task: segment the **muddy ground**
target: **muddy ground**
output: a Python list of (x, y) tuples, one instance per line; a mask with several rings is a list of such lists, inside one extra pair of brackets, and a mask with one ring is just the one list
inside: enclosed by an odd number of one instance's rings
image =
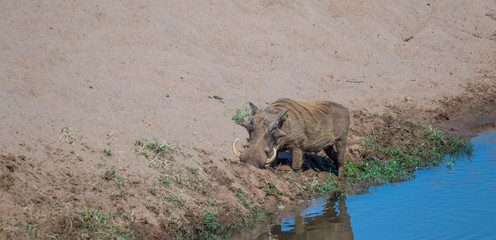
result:
[(311, 185), (325, 180), (328, 174), (310, 168), (300, 176), (282, 165), (272, 169), (259, 169), (239, 163), (230, 150), (231, 140), (248, 137), (246, 131), (231, 120), (236, 110), (251, 102), (261, 106), (283, 96), (305, 101), (330, 100), (338, 102), (352, 110), (352, 125), (346, 160), (360, 163), (362, 152), (360, 141), (373, 131), (379, 134), (403, 127), (376, 117), (388, 113), (396, 119), (410, 119), (441, 128), (447, 134), (463, 134), (465, 125), (495, 119), (496, 79), (496, 3), (492, 1), (373, 1), (263, 1), (254, 2), (190, 1), (88, 1), (78, 2), (56, 1), (4, 1), (0, 2), (0, 174), (0, 239), (51, 238), (59, 239), (132, 237), (141, 238), (204, 238), (215, 232), (256, 222), (270, 207), (289, 204), (312, 196)]

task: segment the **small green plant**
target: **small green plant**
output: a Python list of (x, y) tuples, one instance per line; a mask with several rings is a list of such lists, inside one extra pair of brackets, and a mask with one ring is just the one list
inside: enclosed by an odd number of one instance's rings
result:
[(160, 185), (162, 185), (162, 186), (167, 188), (170, 187), (169, 177), (166, 175), (161, 175), (157, 177), (159, 181)]
[(223, 232), (225, 229), (225, 227), (218, 223), (217, 220), (217, 214), (218, 213), (209, 211), (210, 212), (205, 213), (202, 219), (203, 225), (202, 231), (200, 235), (204, 238), (211, 239), (215, 239), (220, 237), (216, 234)]
[(217, 213), (215, 212), (208, 212), (204, 215), (203, 220), (203, 221), (205, 225), (209, 231), (215, 231), (220, 225), (219, 223), (215, 222), (215, 221), (217, 217)]
[(170, 195), (172, 196), (168, 196), (164, 197), (164, 200), (172, 203), (177, 205), (181, 205), (182, 201), (181, 203), (181, 198), (176, 196)]
[(385, 113), (381, 116), (385, 119), (389, 119), (392, 120), (393, 118), (393, 116), (392, 115), (388, 113)]
[(167, 162), (167, 159), (173, 159), (173, 154), (178, 151), (172, 147), (170, 143), (166, 142), (159, 143), (158, 141), (150, 142), (144, 138), (142, 138), (135, 141), (135, 147), (134, 151), (143, 156), (152, 164), (156, 167), (164, 168)]
[(256, 213), (255, 220), (256, 222), (260, 222), (263, 218), (264, 214), (264, 212), (258, 211)]
[(454, 162), (449, 162), (446, 164), (446, 168), (450, 169), (450, 171), (455, 164), (456, 166), (456, 162), (452, 161)]
[(475, 30), (472, 34), (473, 36), (477, 38), (481, 38), (481, 36), (479, 32), (478, 31), (478, 23), (480, 22), (477, 22), (475, 26)]
[[(279, 196), (285, 194), (282, 192), (278, 191), (278, 188), (277, 190), (276, 185), (280, 180), (285, 178), (289, 173), (287, 173), (279, 178), (274, 182), (272, 183), (268, 183), (268, 189), (265, 190), (266, 194), (266, 198), (268, 196)], [(297, 175), (300, 176), (300, 173)]]
[(245, 119), (247, 117), (251, 115), (251, 112), (247, 106), (246, 106), (242, 109), (244, 110), (238, 109), (236, 109), (235, 113), (232, 118), (232, 120), (236, 122), (237, 124), (241, 125)]
[(156, 196), (156, 192), (155, 188), (151, 187), (148, 189), (151, 195), (152, 194), (154, 196)]
[(102, 178), (108, 181), (115, 179), (116, 175), (116, 169), (114, 168), (109, 168), (111, 169), (107, 169), (102, 176)]
[(251, 211), (253, 211), (253, 210), (249, 202), (248, 201), (248, 194), (246, 192), (242, 191), (238, 193), (238, 197), (242, 205), (247, 209)]
[(473, 111), (473, 113), (474, 115), (483, 116), (485, 112), (484, 111), (483, 109), (478, 109), (474, 108)]
[(212, 200), (211, 198), (207, 196), (206, 199), (208, 206), (210, 207), (215, 205), (217, 201), (216, 200)]
[(326, 178), (326, 180), (325, 182), (320, 184), (316, 184), (313, 186), (313, 190), (318, 193), (323, 194), (333, 192), (337, 190), (338, 188), (338, 184), (334, 179), (334, 174), (330, 173)]
[[(126, 198), (130, 195), (129, 193), (124, 191), (121, 189), (119, 189), (117, 196), (121, 198), (122, 199), (128, 199)], [(131, 195), (133, 195), (132, 193)]]
[(194, 175), (197, 176), (198, 175), (198, 171), (199, 169), (192, 168), (188, 168), (189, 172)]
[(172, 147), (171, 147), (170, 143), (164, 141), (161, 145), (158, 141), (147, 143), (147, 139), (142, 138), (135, 141), (135, 146), (142, 148), (140, 149), (134, 149), (140, 153), (144, 150), (148, 150), (153, 153), (158, 154), (163, 153), (161, 152), (175, 153), (176, 151), (177, 150)]
[(197, 192), (203, 193), (205, 190), (203, 189), (204, 185), (204, 181), (202, 180), (200, 181), (192, 181), (191, 185), (192, 185), (193, 190)]
[(72, 143), (73, 142), (72, 137), (72, 129), (69, 127), (63, 127), (61, 130), (61, 134), (59, 138), (59, 140), (63, 141), (64, 142)]
[(103, 152), (104, 152), (105, 156), (109, 156), (108, 157), (112, 156), (112, 153), (110, 147), (109, 149), (105, 148)]
[(30, 237), (33, 238), (37, 238), (38, 234), (38, 230), (32, 226), (30, 225), (28, 225), (27, 229)]
[(360, 174), (360, 169), (359, 169), (357, 164), (352, 163), (348, 161), (346, 161), (345, 164), (345, 174), (347, 177), (348, 178), (357, 178)]
[(226, 103), (225, 107), (224, 105), (224, 109), (223, 116), (226, 117), (226, 115), (229, 109), (229, 103)]
[(155, 142), (146, 144), (146, 148), (153, 151), (157, 154), (159, 154), (163, 152), (174, 153), (175, 153), (176, 150), (170, 146), (170, 143), (164, 142), (161, 144), (158, 143), (158, 141)]
[(140, 139), (139, 139), (135, 141), (135, 145), (140, 147), (144, 147), (145, 143), (147, 140), (147, 139), (142, 138)]
[(286, 180), (290, 183), (294, 183), (295, 181), (292, 177), (288, 177)]
[(84, 212), (83, 211), (82, 216), (74, 218), (79, 223), (81, 235), (82, 233), (93, 239), (135, 239), (136, 237), (134, 231), (129, 229), (124, 228), (121, 224), (121, 222), (128, 219), (121, 216), (118, 217), (115, 213), (111, 212), (107, 213), (101, 212), (98, 210), (88, 210)]
[(275, 185), (276, 184), (269, 183), (268, 186), (269, 186), (268, 189), (265, 190), (266, 194), (266, 196), (277, 196), (282, 195), (277, 189)]
[(176, 183), (179, 184), (190, 184), (191, 180), (185, 178), (178, 174), (178, 173), (165, 169), (160, 177), (160, 179), (164, 180), (168, 182), (171, 180)]

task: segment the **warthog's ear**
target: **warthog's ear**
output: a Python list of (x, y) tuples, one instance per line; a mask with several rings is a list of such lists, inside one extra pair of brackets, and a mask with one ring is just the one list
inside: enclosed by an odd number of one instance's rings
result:
[(258, 113), (260, 112), (258, 108), (259, 107), (256, 107), (253, 103), (249, 102), (249, 103), (251, 110), (251, 115), (253, 116)]
[(287, 118), (286, 116), (289, 110), (285, 110), (282, 114), (279, 115), (279, 118), (277, 127), (280, 129), (282, 127), (283, 123)]

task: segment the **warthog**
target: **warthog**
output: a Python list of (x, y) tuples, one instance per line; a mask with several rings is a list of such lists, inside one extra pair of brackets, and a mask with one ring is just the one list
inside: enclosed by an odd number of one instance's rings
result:
[[(278, 151), (292, 150), (292, 170), (301, 172), (303, 152), (315, 153), (324, 150), (329, 158), (334, 162), (338, 169), (338, 177), (342, 179), (345, 152), (349, 125), (349, 111), (341, 105), (330, 101), (314, 102), (300, 102), (289, 99), (279, 99), (271, 104), (261, 111), (253, 104), (250, 101), (251, 113), (251, 117), (247, 118), (241, 125), (245, 127), (249, 134), (248, 141), (243, 152), (239, 152), (235, 145), (238, 139), (233, 142), (233, 151), (240, 159), (240, 161), (262, 168), (269, 165), (276, 159)], [(337, 158), (333, 157), (337, 154)]]

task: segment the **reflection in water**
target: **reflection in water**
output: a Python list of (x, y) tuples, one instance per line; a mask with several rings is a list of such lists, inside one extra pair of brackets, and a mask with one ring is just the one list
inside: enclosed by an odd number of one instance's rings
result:
[(353, 233), (351, 229), (350, 218), (347, 212), (346, 201), (338, 197), (334, 197), (328, 200), (321, 198), (314, 200), (308, 208), (302, 211), (294, 211), (291, 216), (279, 219), (281, 224), (270, 227), (268, 239), (349, 239), (353, 239)]
[(260, 235), (248, 236), (252, 239), (431, 239), (496, 239), (496, 131), (477, 133), (471, 140), (474, 145), (474, 154), (470, 160), (464, 159), (448, 159), (448, 161), (456, 161), (456, 165), (427, 170), (417, 171), (415, 180), (375, 187), (370, 187), (368, 194), (349, 196), (345, 199), (337, 197), (329, 199), (317, 199), (311, 202), (309, 207), (302, 211), (296, 209), (288, 215), (279, 219), (278, 223), (269, 227), (269, 231)]

